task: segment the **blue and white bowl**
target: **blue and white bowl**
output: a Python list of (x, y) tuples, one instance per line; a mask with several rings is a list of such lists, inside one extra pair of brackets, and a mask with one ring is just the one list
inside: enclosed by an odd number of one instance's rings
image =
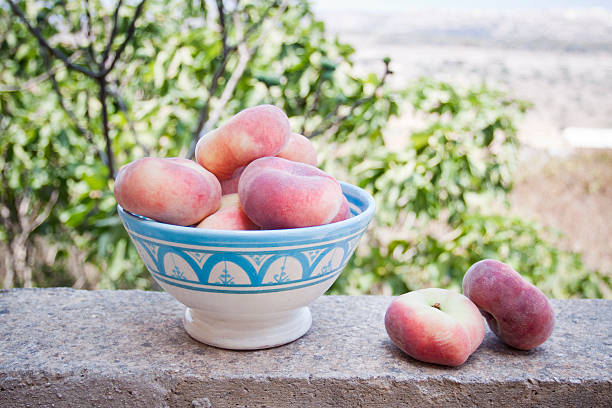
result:
[(125, 211), (118, 205), (119, 215), (142, 260), (155, 280), (171, 295), (186, 306), (184, 325), (187, 332), (197, 340), (214, 346), (231, 349), (258, 349), (272, 347), (290, 342), (307, 333), (313, 319), (307, 306), (330, 287), (348, 262), (373, 216), (375, 208), (373, 197), (361, 188), (341, 182), (343, 192), (347, 199), (353, 216), (347, 220), (322, 226), (277, 230), (247, 231), (229, 231), (192, 228), (160, 223)]

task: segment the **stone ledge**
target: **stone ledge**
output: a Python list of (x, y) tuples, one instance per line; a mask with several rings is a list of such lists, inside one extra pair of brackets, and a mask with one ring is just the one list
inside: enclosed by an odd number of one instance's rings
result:
[(81, 291), (60, 288), (56, 289), (18, 289), (0, 292), (0, 407), (45, 406), (67, 407), (94, 406), (164, 407), (283, 406), (401, 406), (405, 407), (452, 406), (612, 406), (612, 301), (598, 300), (553, 301), (557, 322), (553, 336), (537, 349), (527, 352), (511, 349), (501, 344), (490, 331), (478, 351), (460, 368), (445, 368), (416, 361), (402, 354), (389, 340), (384, 329), (383, 317), (391, 297), (329, 296), (320, 298), (312, 306), (313, 326), (305, 336), (290, 344), (269, 350), (242, 352), (223, 350), (203, 345), (191, 339), (182, 328), (183, 306), (164, 293), (135, 291)]

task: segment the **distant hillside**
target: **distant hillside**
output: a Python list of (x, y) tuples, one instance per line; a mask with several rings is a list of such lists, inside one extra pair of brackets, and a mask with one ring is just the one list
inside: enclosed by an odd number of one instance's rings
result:
[(568, 10), (437, 10), (425, 9), (391, 12), (351, 11), (319, 13), (329, 32), (356, 47), (355, 61), (357, 69), (366, 72), (378, 72), (382, 67), (381, 59), (390, 55), (394, 72), (390, 82), (401, 86), (420, 76), (428, 76), (458, 84), (475, 84), (485, 82), (495, 87), (504, 89), (514, 96), (534, 102), (534, 108), (527, 117), (520, 134), (525, 145), (548, 150), (564, 149), (561, 131), (567, 127), (599, 127), (612, 128), (612, 9), (587, 9)]
[(328, 28), (331, 32), (360, 37), (370, 43), (400, 43), (408, 45), (424, 44), (431, 45), (466, 45), (533, 50), (552, 50), (574, 52), (612, 52), (612, 10), (598, 9), (586, 9), (539, 11), (528, 10), (512, 11), (486, 10), (431, 10), (423, 9), (391, 12), (336, 11), (319, 13), (328, 23)]

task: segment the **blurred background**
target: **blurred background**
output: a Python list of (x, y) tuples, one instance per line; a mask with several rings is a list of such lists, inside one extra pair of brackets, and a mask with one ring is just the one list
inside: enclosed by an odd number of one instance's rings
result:
[(307, 135), (318, 148), (320, 166), (340, 179), (360, 185), (374, 195), (378, 207), (376, 219), (352, 261), (334, 285), (330, 293), (398, 294), (429, 285), (458, 289), (469, 265), (486, 257), (507, 262), (552, 297), (612, 297), (612, 4), (608, 1), (462, 1), (270, 1), (30, 1), (0, 0), (0, 283), (1, 287), (66, 286), (89, 289), (128, 288), (156, 289), (118, 219), (112, 192), (114, 174), (120, 166), (145, 155), (190, 157), (197, 138), (247, 106), (272, 102), (287, 111), (294, 131)]

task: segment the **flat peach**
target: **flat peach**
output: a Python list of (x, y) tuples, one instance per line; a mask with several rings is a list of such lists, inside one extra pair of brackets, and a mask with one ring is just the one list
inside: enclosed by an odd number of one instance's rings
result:
[(222, 189), (222, 194), (225, 195), (230, 194), (237, 193), (238, 189), (238, 184), (240, 177), (246, 166), (244, 166), (236, 169), (230, 178), (226, 180), (221, 180), (220, 182)]
[(221, 187), (219, 182), (214, 175), (195, 163), (185, 159), (147, 157), (135, 161), (123, 167), (119, 172), (115, 180), (114, 193), (118, 203), (126, 210), (164, 223), (187, 226), (195, 224), (216, 210), (220, 206)]
[(239, 198), (237, 193), (222, 195), (220, 208), (214, 213), (208, 216), (197, 225), (198, 228), (202, 228), (226, 230), (257, 230), (260, 228), (250, 220), (241, 208)]
[(476, 304), (485, 318), (491, 330), (505, 343), (517, 349), (530, 350), (545, 342), (552, 333), (555, 319), (552, 307), (546, 296), (535, 286), (524, 279), (521, 275), (508, 265), (493, 259), (487, 259), (478, 262), (471, 266), (464, 276), (462, 285), (464, 293)]
[(385, 327), (390, 338), (394, 344), (407, 354), (418, 360), (431, 363), (452, 366), (458, 366), (464, 363), (473, 352), (479, 347), (483, 340), (485, 331), (484, 321), (477, 308), (468, 298), (460, 294), (449, 290), (437, 288), (428, 288), (410, 292), (397, 297), (388, 308), (385, 317)]
[(286, 144), (276, 156), (282, 158), (289, 160), (317, 166), (317, 153), (315, 148), (311, 141), (303, 135), (295, 133), (291, 133)]
[(282, 110), (272, 105), (259, 105), (242, 111), (237, 114), (225, 124), (202, 137), (197, 144), (195, 153), (197, 162), (215, 175), (220, 180), (226, 180), (232, 177), (237, 168), (248, 165), (252, 161), (261, 157), (277, 155), (286, 143), (291, 132), (288, 118)]
[(344, 195), (343, 197), (343, 201), (339, 210), (335, 217), (329, 223), (333, 223), (345, 220), (351, 217), (351, 214), (349, 205), (348, 201)]
[(238, 191), (242, 207), (249, 218), (256, 224), (265, 229), (294, 228), (321, 225), (331, 222), (338, 213), (343, 203), (344, 197), (339, 184), (332, 176), (313, 166), (276, 157), (264, 157), (254, 161), (246, 167), (239, 180)]

